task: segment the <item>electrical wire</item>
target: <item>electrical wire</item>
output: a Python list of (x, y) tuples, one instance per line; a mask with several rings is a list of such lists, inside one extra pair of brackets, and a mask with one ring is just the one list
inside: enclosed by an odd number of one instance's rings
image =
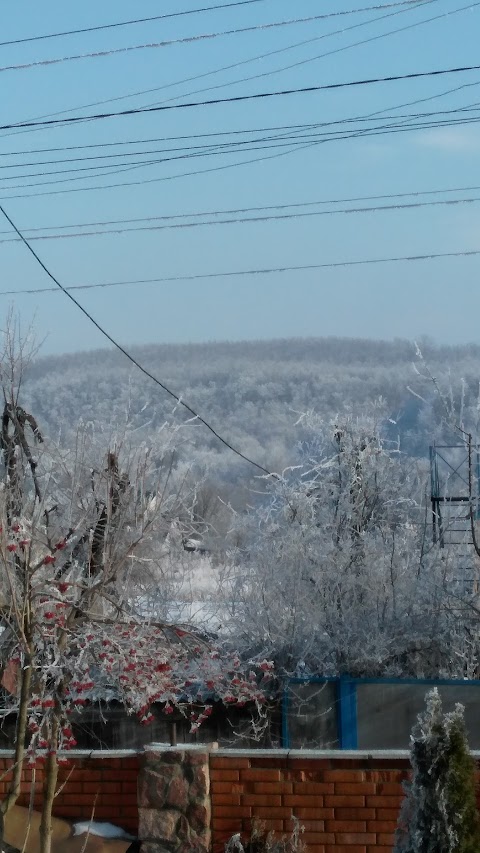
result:
[[(174, 283), (251, 276), (262, 276), (292, 272), (313, 271), (323, 269), (332, 269), (395, 263), (427, 261), (438, 259), (475, 257), (480, 255), (479, 249), (446, 252), (374, 258), (289, 266), (240, 270), (241, 271), (226, 271), (215, 273), (196, 274), (183, 276), (169, 276), (157, 278), (130, 280), (74, 285), (61, 288), (64, 292), (121, 287), (126, 286), (160, 283)], [(43, 288), (35, 288), (0, 291), (0, 296), (7, 296), (29, 294), (29, 295), (53, 292), (58, 292), (58, 287), (47, 287)], [(0, 205), (0, 213), (4, 209)], [(32, 254), (33, 249), (29, 247)]]
[[(85, 156), (46, 160), (29, 161), (21, 163), (0, 163), (0, 171), (48, 165), (59, 165), (118, 159), (119, 157), (130, 158), (163, 154), (176, 154), (181, 151), (181, 156), (167, 159), (181, 159), (190, 154), (194, 156), (207, 156), (241, 150), (239, 146), (251, 146), (255, 144), (276, 141), (293, 141), (314, 138), (319, 138), (325, 134), (300, 133), (303, 131), (315, 131), (319, 128), (323, 128), (358, 122), (370, 122), (374, 119), (368, 117), (355, 117), (294, 127), (291, 134), (279, 133), (262, 137), (219, 143), (211, 143), (202, 145), (184, 146), (106, 154), (93, 154)], [(415, 120), (419, 118), (426, 119), (441, 116), (450, 116), (470, 112), (477, 113), (480, 102), (475, 102), (464, 106), (451, 109), (392, 116), (384, 116), (384, 120), (391, 120), (399, 124), (388, 125), (394, 128), (404, 125), (399, 119)], [(0, 180), (13, 180), (22, 177), (35, 177), (81, 171), (97, 170), (111, 167), (111, 163), (79, 167), (21, 175), (6, 176)], [(146, 160), (137, 165), (149, 165), (161, 161), (155, 160)], [(119, 166), (126, 165), (126, 161), (113, 164)], [(1, 159), (10, 155), (4, 154)], [(337, 132), (344, 133), (344, 129)], [(247, 151), (255, 149), (246, 148)]]
[[(23, 121), (37, 120), (45, 118), (50, 118), (71, 113), (81, 109), (87, 109), (98, 106), (160, 91), (224, 72), (257, 61), (262, 61), (271, 56), (283, 53), (340, 34), (381, 21), (385, 19), (432, 3), (439, 0), (416, 0), (414, 7), (409, 0), (407, 2), (388, 4), (384, 9), (399, 5), (408, 7), (397, 12), (391, 13), (318, 36), (297, 42), (290, 45), (260, 54), (253, 57), (208, 71), (201, 74), (192, 76), (156, 87), (81, 105), (52, 113), (34, 116)], [(360, 11), (367, 11), (371, 8), (377, 10), (382, 7), (365, 7), (361, 9), (334, 13), (325, 17), (349, 14)], [(195, 90), (195, 92), (209, 91), (217, 87), (210, 87), (206, 89)], [(180, 97), (190, 97), (191, 92), (169, 100), (176, 100)], [(18, 134), (10, 133), (9, 136)]]
[[(115, 220), (97, 221), (82, 223), (73, 223), (69, 225), (41, 226), (33, 228), (23, 227), (23, 231), (28, 231), (29, 235), (39, 231), (57, 231), (75, 228), (97, 227), (114, 225), (195, 218), (200, 217), (215, 217), (221, 215), (230, 215), (308, 207), (331, 204), (339, 204), (396, 199), (462, 192), (475, 192), (480, 190), (480, 185), (455, 187), (427, 190), (419, 190), (407, 192), (382, 194), (310, 201), (306, 202), (297, 202), (285, 204), (267, 205), (242, 208), (212, 210), (188, 213)], [(10, 230), (6, 231), (0, 230), (0, 235), (11, 233)]]
[[(35, 227), (24, 226), (23, 230), (31, 235), (41, 231), (58, 231), (76, 228), (87, 228), (157, 221), (175, 221), (181, 219), (193, 219), (199, 217), (215, 217), (221, 215), (231, 215), (278, 210), (293, 209), (332, 204), (352, 203), (370, 201), (398, 199), (409, 197), (415, 197), (462, 192), (474, 192), (480, 190), (480, 185), (444, 188), (431, 190), (421, 190), (406, 192), (332, 199), (317, 200), (306, 202), (298, 202), (282, 204), (257, 206), (246, 208), (212, 210), (188, 213), (125, 219), (97, 221), (82, 223), (72, 223), (68, 225), (62, 225)], [(11, 234), (10, 230), (0, 230), (0, 235)]]
[[(415, 202), (354, 208), (341, 208), (316, 211), (299, 211), (283, 214), (262, 215), (238, 218), (224, 219), (215, 219), (207, 221), (198, 221), (182, 223), (170, 223), (158, 225), (147, 225), (132, 227), (118, 227), (98, 230), (56, 234), (33, 235), (28, 231), (28, 240), (53, 240), (118, 235), (126, 233), (157, 232), (162, 230), (189, 229), (200, 227), (252, 223), (256, 224), (274, 221), (284, 221), (330, 215), (365, 214), (383, 212), (394, 212), (438, 206), (455, 206), (480, 202), (480, 197), (475, 197)], [(18, 237), (0, 238), (0, 244), (20, 241)]]
[(237, 456), (269, 476), (278, 476), (265, 467), (250, 458), (237, 449), (219, 433), (202, 417), (190, 406), (147, 369), (106, 331), (68, 290), (60, 282), (47, 267), (0, 204), (0, 211), (39, 265), (56, 286), (84, 315), (110, 343), (147, 377), (151, 380), (191, 414), (193, 418), (203, 424), (213, 435), (216, 439)]
[(264, 0), (236, 0), (236, 2), (232, 2), (200, 8), (185, 10), (149, 17), (141, 18), (101, 25), (71, 30), (16, 39), (0, 42), (0, 47), (22, 44), (68, 36), (88, 33), (110, 29), (119, 28), (137, 24), (147, 23), (167, 19), (218, 10), (254, 4), (255, 3), (264, 2)]
[[(217, 171), (260, 162), (307, 149), (321, 144), (359, 138), (363, 139), (387, 134), (400, 133), (443, 127), (451, 127), (476, 123), (480, 122), (480, 116), (474, 115), (466, 118), (430, 121), (411, 124), (411, 118), (397, 124), (388, 124), (370, 128), (356, 129), (352, 131), (337, 131), (293, 138), (286, 141), (244, 149), (246, 153), (273, 148), (281, 148), (280, 152), (252, 159), (196, 171), (152, 178), (145, 178), (139, 181), (122, 182), (48, 191), (39, 193), (5, 196), (5, 198), (23, 198), (70, 192), (101, 190), (117, 187), (141, 185), (172, 180), (183, 177)], [(220, 156), (239, 153), (239, 148), (232, 151), (218, 150), (193, 153), (144, 161), (131, 165), (125, 165), (101, 173), (103, 177), (176, 160), (190, 159), (215, 155)], [(81, 176), (28, 183), (16, 184), (4, 188), (7, 192), (11, 190), (51, 186), (89, 179), (99, 175), (83, 174)], [(93, 168), (99, 169), (108, 167), (97, 166)], [(304, 144), (305, 139), (313, 140)], [(43, 175), (55, 174), (47, 172)]]
[(18, 127), (64, 126), (85, 121), (90, 121), (148, 113), (153, 113), (181, 109), (202, 107), (227, 103), (233, 103), (277, 97), (282, 97), (299, 94), (307, 94), (323, 91), (331, 91), (346, 88), (407, 80), (442, 76), (450, 74), (463, 73), (480, 69), (480, 65), (467, 65), (448, 68), (437, 69), (428, 71), (361, 79), (350, 81), (256, 93), (178, 104), (168, 104), (156, 106), (130, 109), (113, 112), (77, 116), (66, 118), (0, 125), (0, 130), (7, 130)]
[[(104, 58), (110, 56), (129, 53), (149, 49), (158, 49), (185, 44), (190, 44), (202, 41), (208, 41), (231, 36), (286, 27), (294, 25), (311, 23), (322, 19), (322, 15), (316, 15), (306, 17), (290, 19), (228, 30), (201, 34), (155, 42), (97, 51), (88, 53), (72, 55), (0, 67), (0, 73), (29, 70), (33, 68), (52, 66), (78, 60)], [(424, 3), (430, 0), (423, 0)]]
[[(400, 27), (329, 50), (312, 57), (297, 61), (273, 70), (261, 72), (256, 74), (242, 77), (232, 81), (198, 89), (173, 97), (161, 102), (168, 103), (187, 97), (232, 86), (242, 83), (273, 76), (320, 60), (324, 58), (356, 48), (433, 22), (473, 8), (480, 5), (480, 1), (448, 12), (443, 13)], [(344, 32), (391, 17), (411, 11), (410, 9), (404, 9), (383, 16), (379, 19), (373, 19), (333, 33), (327, 34), (307, 40), (306, 44), (318, 41), (329, 36)], [(429, 5), (432, 0), (426, 0), (421, 5)], [(144, 106), (154, 106), (158, 104), (150, 104)]]
[(148, 138), (76, 145), (61, 146), (44, 148), (28, 149), (20, 151), (13, 151), (5, 152), (0, 155), (2, 158), (8, 156), (19, 156), (27, 154), (60, 152), (109, 148), (117, 146), (148, 144), (156, 142), (166, 142), (219, 137), (226, 136), (237, 136), (243, 134), (271, 132), (279, 130), (299, 130), (318, 127), (319, 123), (295, 125), (285, 125), (226, 131), (221, 131), (180, 135), (175, 136)]
[[(223, 4), (181, 11), (154, 16), (77, 29), (22, 38), (0, 42), (0, 47), (15, 45), (50, 39), (123, 27), (173, 18), (212, 11), (219, 11), (235, 7), (250, 5), (266, 1), (264, 0), (236, 0), (236, 2), (230, 2)], [(366, 11), (379, 10), (399, 6), (416, 6), (421, 0), (401, 0), (401, 2), (395, 2), (324, 14), (321, 18), (327, 18), (360, 13)]]
[(319, 143), (309, 143), (302, 146), (251, 159), (217, 166), (210, 167), (206, 169), (199, 169), (174, 175), (165, 176), (137, 181), (117, 182), (116, 184), (98, 185), (91, 187), (79, 187), (64, 189), (59, 189), (30, 193), (25, 193), (7, 196), (2, 200), (56, 195), (68, 193), (73, 193), (129, 186), (138, 186), (155, 182), (161, 182), (173, 180), (181, 178), (208, 174), (242, 166), (246, 166), (285, 156), (290, 153), (309, 148)]

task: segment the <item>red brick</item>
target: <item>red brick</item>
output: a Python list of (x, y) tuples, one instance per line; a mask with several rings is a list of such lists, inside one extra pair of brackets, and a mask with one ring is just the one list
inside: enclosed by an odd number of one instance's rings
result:
[(325, 853), (326, 849), (325, 845), (309, 844), (308, 849), (309, 853)]
[(294, 807), (299, 806), (305, 808), (313, 807), (312, 808), (322, 807), (324, 803), (324, 797), (321, 795), (317, 796), (299, 795), (285, 795), (283, 798), (284, 805)]
[(78, 788), (81, 792), (85, 793), (94, 794), (98, 793), (100, 795), (103, 789), (101, 782), (84, 782), (82, 783), (74, 783), (74, 785), (67, 783), (64, 790), (65, 793), (69, 794)]
[[(316, 820), (301, 820), (300, 825), (302, 831), (309, 832), (319, 832), (321, 827), (323, 832), (324, 821)], [(284, 825), (283, 828), (285, 832), (291, 833), (295, 827), (295, 823), (293, 819), (284, 821)], [(303, 838), (303, 832), (301, 837)]]
[(336, 842), (340, 845), (372, 845), (376, 843), (376, 835), (373, 833), (358, 833), (336, 833)]
[(114, 794), (104, 794), (102, 793), (97, 803), (106, 806), (120, 808), (121, 810), (121, 805), (119, 801), (119, 797)]
[[(230, 804), (240, 806), (240, 793), (216, 793), (213, 799), (213, 804), (214, 808), (217, 806), (228, 805)], [(246, 802), (243, 798), (242, 803), (244, 805), (251, 805), (251, 803)]]
[(303, 826), (306, 818), (306, 813), (310, 813), (314, 812), (315, 816), (313, 820), (335, 820), (335, 812), (333, 809), (323, 808), (317, 808), (313, 809), (305, 808), (297, 808), (292, 811), (294, 815), (299, 821), (300, 819)]
[(328, 807), (338, 808), (339, 807), (361, 807), (365, 806), (365, 797), (358, 795), (347, 796), (343, 795), (326, 795), (324, 798), (324, 805)]
[(220, 781), (224, 782), (231, 781), (239, 781), (239, 770), (213, 769), (210, 772), (210, 779), (213, 781)]
[(109, 794), (120, 794), (122, 790), (122, 782), (102, 782), (102, 793)]
[(247, 757), (234, 757), (216, 756), (212, 754), (210, 757), (210, 768), (231, 770), (234, 769), (244, 769), (250, 767), (250, 759)]
[[(252, 813), (252, 810), (250, 806), (230, 805), (227, 806), (223, 805), (216, 805), (214, 802), (213, 807), (213, 815), (217, 818), (238, 818), (250, 817)], [(273, 813), (271, 816), (276, 817)]]
[[(269, 794), (265, 795), (253, 793), (254, 794), (243, 794), (241, 798), (242, 804), (250, 806), (277, 807), (282, 806), (282, 797), (279, 795), (273, 795)], [(217, 803), (219, 795), (214, 798)]]
[(335, 783), (335, 793), (341, 794), (364, 795), (375, 795), (376, 791), (376, 787), (374, 783), (362, 782), (364, 783), (343, 782)]
[(366, 832), (366, 821), (343, 820), (331, 820), (326, 822), (326, 829), (328, 832), (341, 833), (349, 833)]
[(399, 811), (397, 809), (378, 808), (376, 814), (377, 820), (384, 821), (397, 821)]
[(325, 770), (323, 774), (323, 780), (327, 782), (360, 783), (365, 781), (365, 773), (361, 770), (341, 770), (334, 769), (330, 770)]
[(240, 770), (240, 777), (241, 781), (268, 782), (281, 782), (281, 773), (279, 769), (253, 768)]
[(258, 806), (252, 806), (252, 816), (257, 817), (263, 820), (266, 819), (274, 819), (283, 820), (291, 818), (292, 812), (290, 808), (277, 807), (269, 808)]
[(254, 781), (253, 788), (254, 793), (265, 794), (291, 794), (293, 787), (292, 783), (283, 781), (279, 782), (272, 782)]
[(277, 819), (273, 820), (261, 820), (264, 826), (267, 831), (283, 832), (284, 821)]
[(214, 831), (223, 832), (227, 832), (232, 834), (240, 831), (242, 827), (240, 821), (230, 818), (222, 818), (213, 816), (212, 820), (212, 824)]
[[(405, 776), (405, 772), (397, 769), (391, 770), (380, 770), (378, 769), (366, 770), (365, 775), (366, 781), (372, 781), (378, 783), (386, 783), (384, 784), (394, 783), (398, 784)], [(376, 768), (377, 762), (375, 761), (373, 766)]]
[[(79, 806), (86, 805), (91, 806), (95, 798), (94, 794), (80, 794), (76, 793), (72, 794), (67, 793), (63, 793), (62, 798), (62, 805), (68, 805)], [(118, 799), (114, 798), (114, 802), (115, 806), (118, 802)]]
[(377, 833), (377, 844), (382, 845), (388, 846), (392, 848), (394, 844), (395, 838), (393, 833)]
[(396, 821), (389, 821), (371, 820), (367, 822), (367, 831), (378, 833), (394, 833), (396, 828)]
[(366, 853), (367, 849), (365, 845), (341, 845), (337, 843), (335, 846), (326, 846), (326, 853)]
[(335, 844), (335, 837), (333, 834), (317, 832), (313, 833), (306, 832), (302, 834), (302, 840), (308, 845), (316, 845)]
[[(64, 781), (68, 778), (68, 783), (73, 782), (96, 782), (100, 783), (103, 781), (107, 781), (108, 777), (104, 777), (100, 771), (96, 771), (76, 768), (70, 773), (66, 774)], [(115, 771), (111, 771), (113, 775), (112, 781), (117, 781), (118, 775)]]
[(401, 772), (407, 772), (411, 771), (410, 760), (406, 758), (386, 759), (374, 758), (374, 764), (376, 771), (385, 770), (392, 773), (400, 771)]
[(405, 796), (405, 792), (401, 783), (390, 782), (388, 783), (382, 783), (377, 785), (377, 795), (392, 795), (396, 796), (401, 797)]
[(289, 759), (288, 766), (294, 771), (303, 770), (307, 770), (310, 772), (324, 771), (330, 769), (333, 765), (332, 759), (326, 759), (295, 758)]
[(318, 782), (295, 782), (293, 786), (293, 790), (295, 794), (307, 795), (326, 794), (334, 794), (334, 783)]
[(373, 846), (369, 846), (367, 849), (367, 853), (392, 853), (391, 847), (389, 846), (380, 846), (377, 845)]
[(335, 809), (335, 818), (339, 820), (373, 820), (376, 816), (376, 811), (372, 808), (354, 808), (340, 807)]
[(121, 788), (122, 794), (132, 794), (136, 796), (137, 792), (137, 779), (130, 781), (126, 780), (122, 780), (121, 784)]
[(217, 781), (211, 781), (211, 791), (214, 797), (215, 795), (220, 793), (239, 792), (239, 793), (243, 791), (243, 785), (235, 784), (231, 782)]
[(287, 768), (290, 763), (289, 756), (268, 756), (268, 758), (262, 757), (256, 757), (254, 753), (250, 756), (250, 767), (265, 767), (277, 769), (278, 768)]
[(122, 776), (119, 770), (105, 768), (105, 769), (96, 771), (92, 771), (86, 770), (81, 772), (87, 775), (89, 779), (98, 779), (102, 782), (117, 782), (121, 780)]
[(366, 805), (372, 807), (379, 808), (377, 807), (386, 808), (394, 808), (398, 809), (400, 807), (402, 800), (402, 796), (380, 796), (366, 796)]

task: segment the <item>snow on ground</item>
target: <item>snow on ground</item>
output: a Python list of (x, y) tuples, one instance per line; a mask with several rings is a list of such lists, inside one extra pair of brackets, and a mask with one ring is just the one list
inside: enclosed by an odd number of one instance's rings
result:
[(86, 821), (73, 824), (73, 836), (84, 834), (99, 836), (105, 838), (120, 838), (135, 841), (135, 836), (130, 835), (121, 828), (110, 823), (102, 822)]

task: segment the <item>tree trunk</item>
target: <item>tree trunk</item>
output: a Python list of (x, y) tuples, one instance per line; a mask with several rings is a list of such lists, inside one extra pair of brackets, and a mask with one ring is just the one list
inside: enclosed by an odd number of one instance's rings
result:
[(49, 738), (50, 746), (46, 761), (45, 770), (45, 778), (43, 788), (43, 792), (42, 815), (40, 825), (40, 853), (50, 853), (51, 847), (51, 824), (53, 803), (56, 791), (58, 775), (57, 748), (60, 722), (58, 711), (56, 708), (52, 724), (51, 733)]
[(0, 806), (0, 825), (1, 837), (3, 842), (3, 819), (6, 814), (15, 804), (20, 794), (21, 788), (21, 780), (25, 756), (28, 713), (31, 696), (32, 670), (32, 655), (30, 650), (24, 657), (24, 666), (20, 669), (21, 675), (21, 692), (16, 724), (13, 776), (6, 795)]

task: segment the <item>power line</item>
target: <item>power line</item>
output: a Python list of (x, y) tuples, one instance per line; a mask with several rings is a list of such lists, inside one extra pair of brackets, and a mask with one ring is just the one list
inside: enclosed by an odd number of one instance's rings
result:
[(147, 144), (157, 142), (162, 142), (177, 141), (195, 139), (212, 138), (222, 136), (237, 136), (241, 134), (268, 132), (272, 132), (276, 130), (290, 130), (310, 128), (319, 126), (318, 123), (308, 124), (265, 127), (226, 131), (222, 131), (190, 134), (175, 136), (148, 138), (110, 142), (94, 143), (79, 145), (73, 145), (31, 149), (20, 151), (11, 151), (2, 153), (0, 157), (15, 156), (19, 156), (27, 154), (59, 152), (108, 148), (117, 146)]
[(210, 33), (203, 33), (196, 35), (124, 47), (48, 59), (0, 67), (0, 72), (8, 72), (33, 69), (32, 68), (49, 66), (78, 60), (102, 58), (147, 49), (157, 49), (215, 39), (254, 32), (286, 27), (294, 25), (309, 23), (323, 19), (323, 14), (272, 22)]
[[(96, 227), (137, 223), (207, 217), (213, 217), (221, 215), (234, 215), (247, 213), (300, 208), (331, 204), (339, 204), (396, 199), (462, 192), (475, 192), (480, 190), (480, 185), (470, 186), (454, 187), (426, 190), (418, 190), (407, 192), (370, 195), (366, 196), (346, 197), (309, 201), (257, 206), (242, 208), (210, 210), (188, 213), (115, 220), (97, 221), (82, 223), (73, 223), (69, 225), (60, 225), (29, 228), (25, 225), (23, 229), (30, 235), (39, 231), (57, 231), (75, 228)], [(0, 235), (11, 233), (7, 231), (0, 231)]]
[[(379, 195), (354, 196), (350, 198), (333, 198), (310, 201), (292, 202), (288, 204), (273, 204), (250, 207), (241, 207), (228, 209), (196, 211), (192, 213), (176, 213), (159, 216), (145, 216), (134, 219), (110, 219), (94, 222), (75, 222), (70, 225), (52, 225), (39, 228), (29, 228), (25, 226), (23, 230), (31, 234), (40, 231), (58, 231), (70, 228), (89, 228), (106, 225), (121, 225), (139, 222), (150, 222), (160, 220), (192, 219), (196, 217), (209, 216), (225, 216), (229, 214), (249, 213), (268, 210), (283, 210), (290, 208), (309, 207), (326, 204), (350, 204), (361, 201), (380, 201), (385, 199), (408, 198), (422, 196), (427, 196), (461, 192), (476, 192), (480, 190), (480, 186), (470, 186), (468, 187), (446, 187), (434, 190), (414, 190), (410, 192), (396, 193), (386, 193)], [(9, 231), (0, 231), (0, 234), (9, 234)]]
[(185, 408), (192, 416), (206, 427), (225, 447), (248, 463), (270, 476), (277, 476), (262, 465), (249, 458), (238, 450), (224, 438), (203, 418), (190, 406), (149, 371), (133, 356), (107, 332), (50, 271), (8, 215), (0, 204), (0, 211), (31, 254), (47, 275), (54, 283), (57, 288), (61, 290), (108, 341), (147, 377), (174, 399), (177, 403)]
[[(85, 156), (56, 159), (29, 161), (21, 163), (0, 163), (0, 170), (7, 170), (49, 165), (58, 165), (104, 160), (112, 161), (120, 157), (131, 158), (150, 155), (183, 153), (180, 157), (167, 159), (183, 159), (186, 154), (194, 156), (206, 156), (228, 152), (229, 150), (238, 151), (241, 146), (252, 146), (253, 144), (277, 141), (301, 140), (331, 135), (332, 131), (327, 133), (307, 134), (319, 129), (357, 122), (372, 122), (374, 118), (359, 116), (300, 126), (293, 126), (291, 134), (282, 133), (237, 141), (218, 142), (200, 145), (185, 146), (105, 154), (92, 154)], [(471, 112), (476, 114), (480, 101), (472, 104), (445, 110), (440, 110), (423, 113), (399, 114), (391, 116), (383, 116), (383, 121), (390, 120), (399, 123), (391, 125), (392, 129), (404, 126), (400, 120), (429, 119), (440, 116), (448, 116)], [(105, 165), (93, 165), (86, 167), (27, 174), (8, 176), (3, 180), (17, 179), (21, 177), (34, 177), (80, 171), (96, 170), (111, 167), (112, 162)], [(146, 160), (139, 163), (147, 165), (161, 161)], [(368, 130), (383, 129), (386, 125), (366, 129)], [(123, 166), (125, 162), (112, 165)], [(106, 148), (114, 143), (106, 143)], [(5, 154), (1, 158), (13, 155)], [(343, 129), (336, 133), (344, 133)], [(255, 149), (246, 148), (247, 151)]]
[(28, 198), (98, 190), (128, 186), (136, 186), (156, 182), (161, 182), (173, 180), (180, 178), (208, 174), (237, 167), (246, 166), (265, 161), (285, 156), (296, 151), (309, 148), (320, 143), (309, 143), (296, 149), (292, 148), (286, 151), (277, 152), (273, 154), (266, 155), (243, 161), (186, 172), (175, 175), (166, 176), (138, 181), (128, 182), (121, 182), (114, 184), (102, 185), (98, 185), (91, 187), (78, 187), (74, 188), (50, 190), (32, 193), (25, 193), (7, 196), (4, 200), (9, 199)]
[(343, 82), (265, 92), (177, 104), (169, 104), (139, 108), (135, 108), (114, 112), (94, 114), (58, 119), (35, 121), (13, 124), (0, 125), (0, 130), (25, 127), (60, 126), (82, 122), (140, 114), (216, 105), (226, 103), (232, 103), (286, 96), (298, 94), (307, 94), (322, 91), (330, 91), (345, 88), (414, 79), (427, 78), (471, 71), (480, 70), (480, 64), (432, 70), (423, 72), (412, 72), (400, 75), (392, 75), (381, 77), (360, 79)]
[[(329, 50), (315, 56), (300, 60), (273, 70), (261, 72), (256, 74), (242, 77), (232, 81), (194, 90), (171, 98), (161, 103), (168, 103), (184, 97), (189, 97), (193, 95), (228, 87), (242, 83), (273, 76), (336, 54), (345, 52), (364, 45), (413, 29), (473, 8), (480, 3), (474, 3), (446, 12), (400, 27)], [(324, 38), (354, 29), (411, 11), (407, 8), (383, 16), (379, 19), (371, 19), (367, 21), (336, 32), (327, 34), (307, 40), (304, 44), (320, 41)], [(430, 4), (431, 0), (425, 0), (422, 4), (415, 7), (416, 8)]]
[[(380, 135), (384, 133), (403, 132), (429, 127), (453, 126), (452, 121), (450, 124), (440, 123), (433, 125), (422, 125), (418, 127), (409, 127), (392, 130), (379, 131), (368, 134), (364, 131), (358, 131), (352, 134), (347, 134), (342, 137), (335, 137), (335, 140), (323, 139), (301, 145), (292, 142), (287, 149), (275, 153), (222, 165), (164, 176), (133, 181), (125, 181), (112, 184), (103, 184), (84, 187), (77, 187), (65, 189), (56, 189), (30, 193), (24, 193), (6, 196), (3, 200), (12, 199), (21, 199), (72, 193), (85, 192), (135, 186), (142, 186), (153, 183), (170, 181), (188, 177), (204, 175), (239, 167), (252, 165), (286, 156), (290, 154), (309, 149), (325, 142), (362, 137), (368, 135)], [(24, 189), (30, 186), (45, 186), (52, 182), (39, 182), (41, 183), (19, 185)], [(131, 166), (117, 171), (128, 171), (137, 167)], [(15, 187), (8, 187), (9, 191)], [(463, 121), (463, 125), (469, 122)]]
[(53, 33), (22, 38), (0, 42), (0, 47), (15, 45), (68, 36), (106, 30), (162, 20), (178, 17), (241, 6), (250, 5), (255, 3), (264, 2), (264, 0), (237, 0), (235, 2), (181, 11), (143, 18), (133, 19), (126, 21), (107, 24)]
[[(480, 202), (480, 197), (472, 198), (446, 199), (426, 201), (355, 208), (341, 208), (316, 211), (297, 211), (289, 213), (251, 216), (247, 217), (226, 219), (214, 219), (206, 221), (198, 220), (193, 222), (173, 223), (127, 227), (120, 227), (98, 230), (69, 233), (53, 234), (47, 234), (32, 236), (32, 232), (45, 229), (33, 229), (28, 235), (28, 240), (52, 240), (117, 235), (125, 233), (154, 232), (162, 230), (183, 229), (212, 226), (253, 223), (257, 224), (272, 221), (282, 221), (331, 215), (365, 214), (372, 213), (409, 210), (437, 206), (453, 206)], [(20, 241), (18, 237), (0, 239), (0, 244)], [(168, 217), (158, 217), (163, 220)]]
[[(0, 42), (0, 47), (15, 45), (50, 39), (123, 27), (173, 18), (212, 11), (216, 11), (263, 2), (265, 0), (237, 0), (235, 2), (181, 11), (148, 17), (72, 30), (34, 36)], [(421, 0), (401, 0), (401, 2), (395, 2), (324, 14), (321, 18), (328, 18), (347, 15), (399, 6), (416, 6)]]
[[(353, 25), (311, 38), (246, 59), (177, 81), (156, 87), (85, 104), (48, 114), (38, 115), (25, 121), (50, 118), (85, 109), (160, 91), (217, 74), (279, 54), (340, 34), (378, 22), (390, 17), (410, 11), (414, 8), (420, 8), (424, 5), (428, 5), (439, 0), (415, 0), (413, 7), (411, 0), (403, 0), (399, 3), (393, 3), (382, 6), (375, 6), (326, 14), (326, 18), (352, 14), (365, 11), (386, 9), (399, 6), (406, 7), (399, 11)], [(180, 97), (189, 97), (191, 93), (170, 99), (175, 101)], [(208, 91), (217, 87), (211, 87), (195, 91)]]
[[(399, 123), (382, 125), (371, 128), (367, 127), (346, 132), (342, 130), (308, 135), (301, 137), (282, 137), (274, 144), (252, 146), (243, 150), (236, 148), (232, 150), (212, 150), (142, 161), (133, 165), (117, 164), (118, 167), (102, 173), (104, 177), (137, 169), (172, 161), (212, 156), (222, 156), (227, 154), (246, 153), (274, 148), (287, 149), (280, 152), (252, 159), (196, 171), (135, 181), (106, 184), (28, 194), (6, 196), (6, 198), (24, 198), (70, 192), (101, 190), (117, 187), (141, 185), (172, 180), (182, 177), (213, 172), (263, 161), (329, 142), (336, 142), (350, 139), (365, 138), (388, 134), (411, 132), (417, 130), (456, 126), (476, 123), (480, 121), (480, 116), (473, 115), (465, 118), (428, 121), (412, 124), (410, 118)], [(99, 175), (84, 174), (80, 176), (28, 183), (15, 184), (5, 188), (8, 191), (33, 187), (43, 187), (83, 180), (88, 180)], [(97, 170), (111, 167), (107, 165), (86, 168), (86, 171), (91, 172), (92, 168)], [(37, 177), (58, 174), (53, 172), (37, 173)], [(85, 171), (85, 169), (63, 170), (67, 172)], [(25, 176), (12, 176), (3, 180), (10, 180), (14, 177), (27, 177)], [(304, 144), (304, 139), (313, 140)], [(463, 107), (457, 111), (462, 112)]]
[[(480, 190), (480, 186), (473, 186), (435, 189), (422, 191), (418, 190), (409, 192), (382, 194), (310, 201), (258, 206), (243, 208), (212, 210), (188, 213), (126, 219), (89, 222), (85, 223), (75, 223), (68, 225), (46, 226), (34, 228), (25, 228), (29, 234), (40, 231), (56, 230), (113, 225), (166, 220), (189, 219), (199, 217), (215, 217), (221, 215), (232, 215), (275, 210), (292, 209), (331, 204), (350, 203), (412, 197), (427, 196), (460, 192), (472, 192)], [(0, 231), (0, 235), (10, 233), (9, 231)]]
[[(137, 285), (160, 283), (175, 283), (226, 278), (232, 278), (248, 276), (262, 276), (295, 272), (342, 268), (393, 263), (428, 261), (438, 259), (480, 256), (480, 249), (421, 254), (414, 255), (373, 258), (291, 266), (251, 269), (236, 271), (226, 271), (215, 273), (196, 274), (184, 276), (170, 276), (158, 278), (105, 282), (89, 284), (74, 285), (61, 289), (65, 292)], [(56, 287), (25, 289), (0, 291), (0, 296), (8, 296), (26, 294), (40, 294), (59, 291)], [(4, 209), (0, 205), (0, 213)], [(29, 247), (32, 254), (33, 249)]]

